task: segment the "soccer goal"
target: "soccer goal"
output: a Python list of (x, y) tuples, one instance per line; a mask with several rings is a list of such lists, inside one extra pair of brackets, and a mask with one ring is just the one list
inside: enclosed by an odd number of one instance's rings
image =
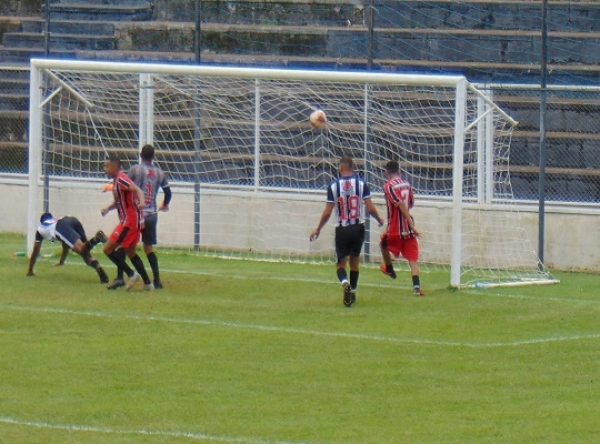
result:
[[(116, 224), (116, 215), (100, 216), (100, 208), (112, 200), (100, 190), (107, 181), (102, 170), (106, 154), (118, 153), (127, 169), (138, 160), (139, 149), (148, 142), (156, 146), (156, 162), (167, 172), (174, 195), (170, 211), (159, 215), (159, 243), (164, 248), (225, 257), (283, 261), (332, 262), (333, 223), (329, 223), (318, 241), (309, 243), (309, 234), (317, 224), (325, 202), (325, 187), (336, 174), (339, 157), (350, 154), (373, 192), (373, 200), (385, 215), (382, 166), (391, 158), (400, 161), (403, 176), (413, 185), (417, 199), (414, 215), (421, 232), (421, 263), (448, 269), (451, 286), (554, 282), (552, 278), (540, 265), (512, 196), (509, 171), (510, 140), (515, 121), (462, 76), (415, 75), (180, 65), (73, 61), (32, 59), (31, 64), (29, 187), (29, 233), (35, 232), (40, 212), (48, 210), (59, 215), (77, 215), (89, 230), (109, 229)], [(363, 261), (378, 264), (380, 227), (368, 221)], [(310, 125), (309, 116), (316, 108), (325, 111), (328, 124), (318, 129)]]

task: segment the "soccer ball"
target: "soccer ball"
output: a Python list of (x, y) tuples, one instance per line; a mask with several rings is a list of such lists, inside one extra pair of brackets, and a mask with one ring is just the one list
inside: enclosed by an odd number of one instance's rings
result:
[(309, 118), (309, 120), (313, 128), (318, 129), (320, 129), (324, 128), (327, 124), (327, 117), (324, 111), (319, 109), (312, 112)]

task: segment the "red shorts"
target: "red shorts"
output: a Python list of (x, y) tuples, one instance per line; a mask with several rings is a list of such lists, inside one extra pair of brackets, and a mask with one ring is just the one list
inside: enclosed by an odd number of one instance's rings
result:
[(398, 235), (389, 235), (388, 233), (384, 233), (381, 237), (380, 245), (383, 247), (388, 249), (393, 256), (397, 258), (401, 255), (408, 261), (417, 261), (419, 254), (419, 246), (417, 237), (412, 237), (402, 238)]
[(110, 236), (110, 240), (120, 245), (125, 248), (137, 245), (140, 240), (141, 231), (137, 228), (127, 227), (120, 224), (112, 231)]

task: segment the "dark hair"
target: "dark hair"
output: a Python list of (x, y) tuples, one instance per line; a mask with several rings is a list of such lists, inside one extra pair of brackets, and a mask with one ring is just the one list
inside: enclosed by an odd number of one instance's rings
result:
[(112, 153), (108, 155), (106, 160), (112, 163), (114, 163), (118, 165), (119, 166), (121, 165), (121, 161), (117, 154), (113, 153)]
[(354, 165), (353, 166), (353, 161), (352, 157), (348, 156), (343, 156), (340, 160), (340, 165), (344, 165), (348, 168), (353, 169)]
[(48, 212), (42, 214), (40, 219), (40, 223), (44, 223), (53, 218), (52, 214)]
[(393, 160), (389, 161), (388, 161), (385, 166), (385, 170), (390, 173), (398, 173), (400, 169), (399, 168), (399, 164), (397, 161)]
[(143, 160), (150, 161), (153, 159), (154, 155), (154, 148), (151, 144), (147, 144), (143, 146), (141, 150), (140, 155)]

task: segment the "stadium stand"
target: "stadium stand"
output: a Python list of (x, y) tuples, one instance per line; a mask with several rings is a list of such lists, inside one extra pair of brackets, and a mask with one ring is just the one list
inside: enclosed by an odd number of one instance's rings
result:
[[(108, 0), (101, 3), (81, 0), (54, 0), (50, 2), (49, 42), (45, 40), (45, 1), (31, 0), (0, 6), (0, 64), (26, 65), (31, 57), (44, 56), (47, 49), (51, 57), (98, 60), (152, 61), (186, 63), (196, 62), (234, 65), (326, 69), (369, 69), (396, 72), (457, 73), (466, 75), (471, 81), (487, 83), (538, 83), (540, 78), (541, 2), (530, 0), (467, 0), (459, 2), (447, 0), (377, 0), (371, 3), (326, 0), (262, 1), (203, 1), (198, 15), (197, 2), (186, 0)], [(558, 178), (555, 182), (561, 193), (570, 193), (566, 188), (578, 190), (583, 186), (573, 183), (573, 176), (581, 176), (589, 189), (597, 188), (600, 163), (596, 101), (569, 94), (549, 100), (547, 136), (550, 143), (548, 173)], [(600, 3), (596, 1), (569, 2), (549, 0), (549, 80), (555, 84), (596, 85), (600, 74)], [(539, 92), (533, 88), (528, 94), (503, 91), (495, 98), (520, 124), (513, 138), (512, 172), (524, 198), (535, 194), (539, 143)], [(26, 128), (28, 77), (16, 71), (0, 80), (0, 125), (17, 129), (0, 135), (0, 149), (18, 153), (16, 158), (23, 159), (26, 142), (19, 128)], [(195, 32), (201, 28), (200, 51), (196, 50)], [(582, 105), (587, 110), (582, 117)]]

